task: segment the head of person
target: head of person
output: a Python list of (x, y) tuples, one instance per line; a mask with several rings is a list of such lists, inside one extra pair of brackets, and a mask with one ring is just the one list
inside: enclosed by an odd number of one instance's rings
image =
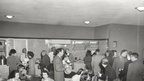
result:
[(21, 50), (23, 51), (21, 52), (26, 54), (27, 52), (26, 48), (24, 48)]
[(105, 54), (106, 58), (107, 57), (109, 56), (111, 51), (109, 50), (107, 50)]
[(14, 79), (19, 79), (19, 71), (15, 70), (14, 70), (10, 73), (9, 78), (9, 79), (16, 78)]
[(84, 70), (83, 68), (80, 68), (77, 72), (78, 75), (81, 75)]
[(100, 49), (96, 49), (95, 52), (97, 54), (101, 53), (100, 52)]
[(88, 81), (89, 80), (89, 76), (88, 71), (83, 71), (80, 78), (80, 81)]
[(134, 52), (133, 54), (132, 52), (130, 58), (133, 63), (135, 61), (138, 60), (139, 56), (139, 54)]
[(91, 52), (92, 51), (88, 50), (87, 49), (86, 56), (91, 56)]
[(130, 60), (130, 57), (132, 53), (132, 51), (129, 51), (127, 55), (127, 60)]
[(11, 49), (9, 53), (9, 56), (16, 55), (16, 50), (15, 49)]
[(120, 54), (120, 56), (125, 57), (127, 56), (128, 51), (126, 50), (122, 50)]
[(31, 59), (34, 57), (34, 53), (32, 51), (28, 51), (27, 55), (28, 53), (28, 58)]
[(56, 49), (56, 47), (52, 47), (51, 50), (53, 53)]
[(66, 48), (66, 53), (70, 53), (70, 49), (68, 48)]
[(111, 58), (115, 57), (114, 54), (113, 50), (112, 52), (111, 50), (108, 57), (112, 57)]
[(59, 56), (62, 57), (64, 56), (64, 49), (63, 48), (60, 48), (56, 49), (54, 54)]
[(101, 65), (105, 68), (109, 63), (108, 59), (107, 58), (103, 58), (101, 62)]
[(117, 51), (115, 50), (113, 50), (110, 52), (114, 54), (113, 57), (117, 57)]
[(41, 58), (42, 57), (47, 54), (47, 51), (46, 50), (42, 50), (41, 54)]
[(44, 70), (43, 72), (42, 70), (42, 77), (44, 78), (48, 78), (49, 76), (49, 72)]
[(25, 68), (25, 66), (21, 64), (17, 67), (19, 72), (24, 70)]

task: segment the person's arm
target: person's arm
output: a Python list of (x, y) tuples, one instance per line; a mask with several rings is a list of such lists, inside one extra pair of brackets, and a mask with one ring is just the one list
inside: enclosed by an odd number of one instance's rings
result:
[(128, 67), (127, 78), (126, 77), (127, 80), (125, 81), (130, 81), (131, 76), (131, 72), (132, 68), (130, 63)]
[(5, 63), (9, 66), (10, 66), (9, 57), (7, 59), (7, 63)]
[(93, 63), (93, 56), (92, 59), (91, 64), (93, 73), (94, 72), (94, 68), (93, 70), (94, 67), (94, 63), (93, 65), (94, 61)]
[(56, 59), (55, 60), (55, 64), (54, 64), (56, 68), (55, 67), (56, 71), (64, 71), (65, 69), (61, 61), (62, 60)]
[(112, 65), (112, 69), (113, 67), (115, 71), (116, 69), (116, 59), (115, 57), (113, 64)]

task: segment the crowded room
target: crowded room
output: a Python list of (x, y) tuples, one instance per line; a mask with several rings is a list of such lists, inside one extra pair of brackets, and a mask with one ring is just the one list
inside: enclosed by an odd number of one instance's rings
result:
[(140, 0), (19, 0), (0, 0), (0, 81), (144, 81), (144, 1)]

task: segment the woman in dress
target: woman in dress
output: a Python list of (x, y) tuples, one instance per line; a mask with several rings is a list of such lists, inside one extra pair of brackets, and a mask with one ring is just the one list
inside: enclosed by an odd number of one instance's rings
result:
[(36, 62), (34, 57), (34, 53), (30, 51), (28, 51), (28, 58), (30, 59), (28, 65), (28, 74), (34, 76), (35, 74), (35, 62)]

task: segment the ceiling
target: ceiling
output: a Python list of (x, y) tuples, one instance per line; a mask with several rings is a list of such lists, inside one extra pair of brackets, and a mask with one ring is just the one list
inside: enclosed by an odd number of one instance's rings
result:
[[(18, 22), (27, 23), (49, 24), (54, 25), (64, 25), (75, 26), (90, 27), (94, 27), (103, 25), (108, 24), (121, 24), (140, 25), (144, 25), (144, 12), (140, 12), (135, 9), (135, 7), (142, 6), (144, 6), (144, 0), (0, 0), (0, 21)], [(4, 16), (7, 15), (12, 15), (15, 17), (11, 19), (8, 19)], [(85, 24), (84, 21), (90, 21), (90, 23), (89, 24)]]

